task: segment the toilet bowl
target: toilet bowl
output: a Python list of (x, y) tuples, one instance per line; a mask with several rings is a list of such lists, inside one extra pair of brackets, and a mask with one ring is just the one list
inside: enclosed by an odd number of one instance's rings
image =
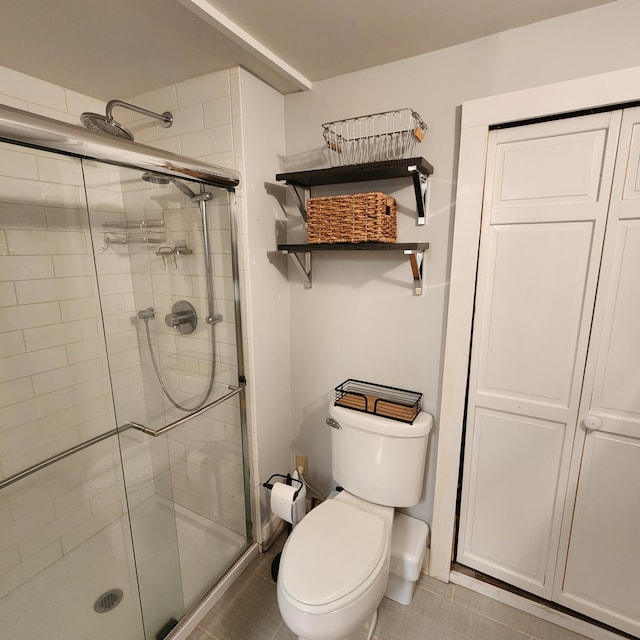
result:
[(344, 491), (319, 505), (294, 529), (284, 548), (278, 578), (277, 596), (281, 614), (286, 625), (303, 640), (340, 640), (351, 637), (372, 617), (384, 595), (388, 580), (394, 508), (368, 503)]

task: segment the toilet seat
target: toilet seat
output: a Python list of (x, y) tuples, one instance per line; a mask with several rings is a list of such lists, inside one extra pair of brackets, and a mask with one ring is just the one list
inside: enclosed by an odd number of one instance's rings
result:
[(340, 606), (347, 604), (361, 593), (378, 574), (381, 567), (386, 565), (388, 545), (388, 537), (383, 519), (377, 515), (338, 500), (327, 500), (309, 513), (295, 528), (285, 546), (278, 579), (279, 587), (304, 610), (322, 610), (338, 601)]

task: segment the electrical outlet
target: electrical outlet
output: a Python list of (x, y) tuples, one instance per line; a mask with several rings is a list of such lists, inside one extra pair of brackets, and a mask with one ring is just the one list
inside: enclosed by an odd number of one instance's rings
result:
[(305, 455), (296, 454), (296, 469), (299, 470), (302, 468), (302, 475), (307, 475), (308, 469), (308, 457)]

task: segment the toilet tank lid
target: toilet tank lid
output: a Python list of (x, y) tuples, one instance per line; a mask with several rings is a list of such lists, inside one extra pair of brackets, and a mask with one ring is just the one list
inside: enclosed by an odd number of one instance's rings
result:
[(341, 425), (345, 425), (378, 434), (400, 438), (410, 438), (423, 437), (429, 433), (433, 426), (433, 417), (424, 411), (419, 413), (412, 424), (405, 423), (375, 415), (355, 410), (337, 406), (332, 403), (329, 407), (329, 415)]
[(343, 598), (363, 584), (376, 568), (387, 548), (384, 522), (380, 517), (336, 500), (327, 500), (310, 512), (294, 529), (284, 548), (278, 578), (281, 585), (294, 599), (307, 605), (316, 606), (326, 605)]

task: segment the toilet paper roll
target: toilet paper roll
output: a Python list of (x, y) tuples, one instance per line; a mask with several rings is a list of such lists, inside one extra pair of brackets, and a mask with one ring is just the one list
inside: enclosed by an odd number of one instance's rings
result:
[(273, 513), (291, 524), (293, 520), (293, 511), (294, 495), (296, 491), (296, 487), (279, 482), (275, 482), (271, 491), (271, 509)]

